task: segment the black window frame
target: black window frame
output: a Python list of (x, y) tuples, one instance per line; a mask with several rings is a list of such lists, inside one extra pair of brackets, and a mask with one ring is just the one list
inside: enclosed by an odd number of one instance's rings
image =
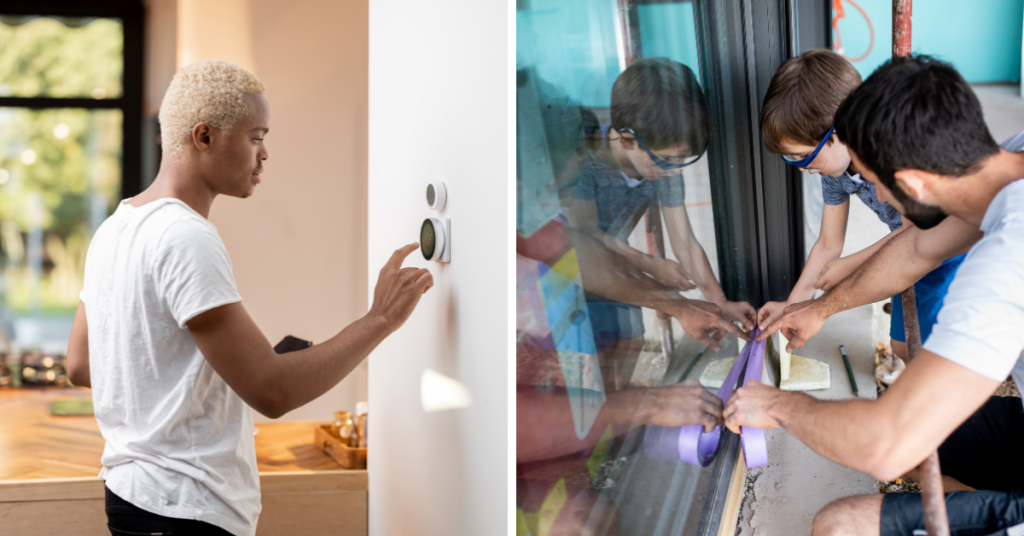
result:
[(43, 16), (116, 18), (122, 20), (124, 35), (122, 89), (122, 95), (116, 98), (95, 99), (86, 97), (72, 98), (37, 97), (0, 97), (0, 107), (16, 107), (34, 109), (60, 108), (99, 109), (119, 109), (122, 113), (121, 190), (121, 199), (131, 197), (141, 192), (143, 170), (142, 157), (143, 50), (144, 40), (144, 6), (139, 0), (36, 0), (32, 2), (10, 4), (0, 7), (0, 15), (36, 15)]
[[(786, 164), (766, 149), (760, 135), (759, 114), (769, 82), (781, 63), (805, 50), (831, 47), (831, 8), (828, 0), (693, 0), (701, 76), (714, 129), (708, 155), (721, 285), (729, 300), (745, 300), (760, 308), (765, 302), (786, 300), (804, 267), (804, 213), (801, 172)], [(725, 519), (728, 494), (739, 457), (740, 437), (724, 429), (697, 533), (706, 536), (723, 533), (721, 523), (734, 523), (736, 519)]]

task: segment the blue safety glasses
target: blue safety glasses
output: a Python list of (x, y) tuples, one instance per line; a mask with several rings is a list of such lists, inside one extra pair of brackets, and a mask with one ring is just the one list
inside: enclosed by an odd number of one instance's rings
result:
[(630, 128), (617, 129), (620, 133), (627, 133), (631, 135), (645, 151), (655, 164), (660, 168), (664, 170), (674, 170), (683, 168), (693, 164), (701, 158), (703, 152), (695, 156), (687, 157), (681, 162), (675, 163), (666, 161), (656, 156), (642, 139)]
[(805, 158), (801, 159), (797, 159), (788, 155), (780, 155), (784, 162), (791, 165), (802, 168), (808, 168), (809, 164), (814, 160), (831, 136), (834, 130), (834, 125), (827, 133), (811, 154)]

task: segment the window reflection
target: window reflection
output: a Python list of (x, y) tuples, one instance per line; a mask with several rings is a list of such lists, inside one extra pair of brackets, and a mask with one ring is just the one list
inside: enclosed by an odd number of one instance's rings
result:
[[(517, 83), (517, 522), (521, 534), (676, 534), (695, 530), (710, 475), (708, 468), (650, 459), (643, 452), (645, 427), (703, 424), (709, 429), (720, 421), (722, 403), (695, 380), (710, 360), (737, 355), (736, 324), (752, 327), (755, 311), (748, 303), (728, 301), (720, 286), (706, 153), (712, 128), (696, 68), (691, 4), (675, 3), (639, 6), (641, 46), (665, 55), (634, 59), (625, 53), (615, 13), (584, 2), (534, 2), (518, 11)], [(665, 17), (689, 24), (669, 33)], [(652, 8), (660, 20), (649, 19)]]

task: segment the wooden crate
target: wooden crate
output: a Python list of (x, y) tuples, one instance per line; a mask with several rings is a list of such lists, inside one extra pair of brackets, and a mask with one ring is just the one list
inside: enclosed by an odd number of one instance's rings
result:
[(353, 448), (343, 444), (340, 440), (331, 434), (329, 424), (322, 424), (314, 428), (314, 442), (318, 449), (322, 450), (339, 464), (346, 469), (365, 469), (367, 464), (367, 448)]

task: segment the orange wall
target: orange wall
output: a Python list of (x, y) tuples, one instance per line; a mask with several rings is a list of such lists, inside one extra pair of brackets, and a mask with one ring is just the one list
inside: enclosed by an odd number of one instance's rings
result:
[[(178, 0), (178, 64), (214, 56), (249, 67), (265, 82), (271, 110), (271, 130), (265, 140), (270, 154), (261, 185), (250, 199), (217, 198), (209, 218), (217, 226), (230, 254), (243, 303), (273, 345), (288, 333), (320, 343), (367, 312), (367, 150), (368, 0), (343, 1), (319, 0), (223, 0), (215, 10), (207, 9), (211, 1)], [(329, 419), (337, 408), (354, 410), (355, 402), (367, 399), (367, 368), (365, 362), (339, 385), (319, 399), (286, 415), (283, 420)]]

